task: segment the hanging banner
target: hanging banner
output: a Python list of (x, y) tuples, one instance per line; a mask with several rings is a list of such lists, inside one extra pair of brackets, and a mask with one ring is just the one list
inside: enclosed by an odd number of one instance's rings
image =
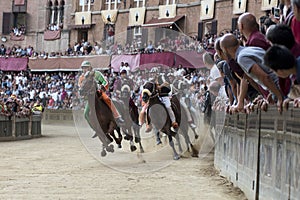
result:
[(200, 20), (202, 20), (213, 19), (214, 17), (214, 11), (215, 1), (213, 0), (202, 0), (201, 3)]
[(75, 25), (84, 25), (91, 24), (92, 20), (91, 22), (91, 12), (89, 11), (85, 12), (76, 12), (75, 15)]
[(246, 12), (246, 10), (247, 0), (234, 0), (233, 5), (233, 14), (242, 14)]
[(163, 5), (159, 6), (159, 19), (164, 18), (172, 18), (176, 17), (176, 4), (171, 4), (173, 5)]
[(116, 20), (117, 20), (117, 16), (118, 10), (102, 10), (101, 13), (103, 22), (106, 24), (115, 24)]
[(139, 8), (131, 8), (129, 12), (129, 22), (128, 26), (140, 26), (144, 24), (145, 14), (146, 7), (145, 9), (145, 7), (141, 7)]
[(277, 7), (278, 5), (278, 0), (262, 0), (262, 3), (261, 10), (265, 11), (266, 10), (271, 10), (273, 6), (274, 7)]

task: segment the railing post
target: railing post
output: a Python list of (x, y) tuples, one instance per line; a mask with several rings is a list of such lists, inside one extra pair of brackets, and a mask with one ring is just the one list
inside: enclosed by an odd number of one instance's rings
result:
[(11, 118), (12, 124), (12, 137), (15, 138), (16, 136), (16, 118), (14, 114), (13, 114)]
[(32, 113), (29, 117), (28, 128), (28, 135), (31, 136), (32, 136), (32, 122), (33, 124), (32, 119)]
[(256, 185), (255, 200), (259, 200), (259, 195), (260, 179), (260, 148), (261, 144), (260, 146), (261, 138), (261, 109), (258, 109), (258, 136), (257, 153), (257, 164), (256, 181)]

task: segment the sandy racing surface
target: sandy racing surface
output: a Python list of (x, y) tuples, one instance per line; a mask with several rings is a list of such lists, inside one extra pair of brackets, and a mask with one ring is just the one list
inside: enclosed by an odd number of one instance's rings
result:
[[(98, 140), (90, 138), (90, 132), (85, 138), (79, 137), (76, 127), (69, 125), (43, 125), (43, 137), (31, 140), (0, 143), (0, 199), (245, 199), (243, 193), (234, 187), (227, 181), (219, 176), (213, 167), (213, 154), (205, 155), (205, 158), (193, 158), (187, 155), (177, 161), (173, 161), (171, 153), (163, 153), (164, 151), (168, 152), (170, 148), (155, 147), (155, 142), (153, 138), (153, 148), (162, 148), (155, 151), (155, 156), (161, 157), (155, 159), (153, 155), (134, 153), (130, 153), (125, 141), (123, 147), (123, 151), (116, 149), (115, 154), (109, 154), (104, 158), (98, 157), (93, 151), (97, 152), (97, 147), (87, 147), (88, 144), (98, 146)], [(149, 135), (149, 139), (144, 146), (148, 151), (152, 146), (152, 139)], [(84, 140), (93, 142), (87, 144)]]

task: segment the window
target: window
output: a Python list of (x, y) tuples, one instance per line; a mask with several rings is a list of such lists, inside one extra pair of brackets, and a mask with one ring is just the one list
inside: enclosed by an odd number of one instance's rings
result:
[[(106, 4), (113, 3), (115, 3), (115, 0), (106, 0)], [(117, 3), (121, 3), (121, 0), (117, 0)]]
[[(89, 1), (89, 0), (80, 0), (80, 4), (78, 5), (83, 6), (83, 2), (86, 4), (84, 5), (88, 5)], [(95, 3), (93, 2), (96, 0), (90, 0), (91, 1), (91, 5)]]
[(134, 35), (135, 39), (137, 36), (141, 36), (142, 35), (141, 28), (142, 27), (134, 27)]
[(65, 1), (63, 0), (61, 0), (59, 4), (58, 1), (55, 1), (54, 4), (50, 1), (47, 8), (48, 11), (46, 12), (49, 12), (49, 16), (50, 16), (48, 20), (47, 29), (52, 30), (58, 30), (63, 28), (64, 14), (64, 9)]

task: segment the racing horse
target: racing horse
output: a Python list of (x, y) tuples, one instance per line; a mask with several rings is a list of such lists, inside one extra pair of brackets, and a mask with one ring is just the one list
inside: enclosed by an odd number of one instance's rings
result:
[(140, 130), (140, 128), (138, 124), (138, 108), (135, 104), (131, 96), (130, 95), (130, 86), (126, 84), (124, 84), (121, 88), (120, 99), (118, 100), (114, 100), (114, 103), (116, 107), (119, 111), (120, 113), (123, 117), (125, 121), (124, 126), (121, 127), (123, 133), (125, 134), (124, 139), (130, 141), (130, 148), (132, 152), (136, 150), (137, 149), (135, 145), (134, 146), (134, 142), (139, 144), (140, 150), (141, 153), (145, 153), (141, 143)]
[[(159, 130), (167, 135), (169, 140), (169, 143), (173, 151), (175, 161), (176, 159), (177, 161), (180, 157), (176, 151), (172, 137), (174, 137), (177, 139), (179, 146), (179, 151), (183, 151), (180, 142), (179, 137), (177, 133), (171, 129), (171, 120), (167, 111), (163, 103), (160, 101), (156, 87), (156, 84), (152, 82), (146, 82), (144, 85), (144, 89), (142, 93), (142, 98), (145, 103), (149, 102), (147, 114), (147, 118), (154, 126), (158, 130)], [(178, 123), (184, 137), (187, 143), (187, 147), (191, 147), (193, 156), (199, 156), (197, 152), (194, 148), (189, 139), (187, 133), (188, 127), (188, 123), (182, 123), (181, 110), (180, 103), (176, 96), (177, 95), (173, 95), (171, 99), (171, 106), (175, 115), (177, 124)]]
[[(114, 153), (114, 146), (111, 144), (114, 140), (120, 149), (122, 147), (121, 145), (122, 137), (120, 129), (117, 124), (115, 120), (112, 112), (108, 105), (105, 102), (102, 97), (103, 90), (98, 90), (97, 83), (94, 78), (94, 72), (89, 72), (85, 77), (79, 90), (80, 95), (88, 98), (88, 103), (90, 107), (90, 111), (89, 116), (91, 127), (96, 133), (103, 145), (102, 149), (101, 156), (106, 156), (106, 152)], [(114, 131), (116, 130), (118, 134), (118, 138), (116, 137)]]

